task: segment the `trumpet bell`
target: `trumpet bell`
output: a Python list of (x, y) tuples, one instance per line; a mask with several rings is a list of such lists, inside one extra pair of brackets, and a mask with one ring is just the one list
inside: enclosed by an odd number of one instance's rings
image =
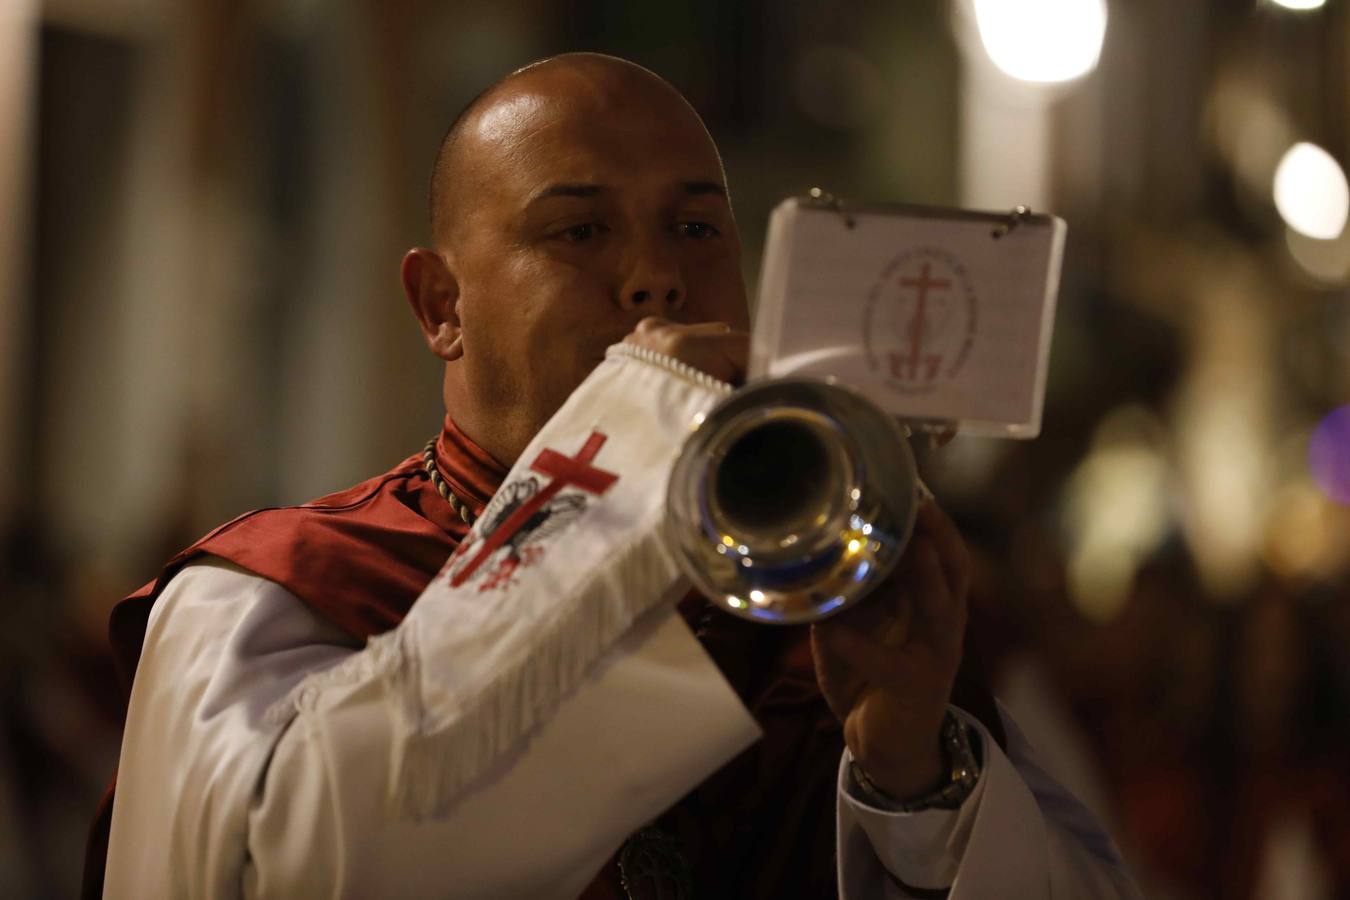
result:
[(667, 534), (679, 564), (700, 591), (734, 615), (760, 622), (789, 625), (822, 619), (854, 604), (892, 571), (913, 529), (919, 489), (914, 459), (902, 425), (856, 391), (833, 383), (793, 378), (757, 382), (732, 393), (709, 412), (686, 441), (671, 472), (667, 496)]

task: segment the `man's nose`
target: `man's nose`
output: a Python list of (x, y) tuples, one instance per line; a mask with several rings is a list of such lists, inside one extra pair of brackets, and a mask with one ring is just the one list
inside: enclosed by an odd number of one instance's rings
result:
[(626, 277), (620, 288), (619, 305), (623, 310), (633, 310), (655, 314), (676, 309), (684, 304), (686, 293), (681, 271), (673, 249), (665, 246), (660, 239), (651, 239), (634, 247)]

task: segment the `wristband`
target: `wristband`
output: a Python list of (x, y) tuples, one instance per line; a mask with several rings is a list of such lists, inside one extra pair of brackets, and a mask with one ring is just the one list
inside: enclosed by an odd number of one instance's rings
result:
[(860, 800), (883, 811), (912, 813), (930, 809), (955, 809), (960, 807), (973, 791), (978, 782), (980, 768), (968, 726), (948, 709), (940, 733), (943, 756), (951, 768), (947, 780), (937, 788), (916, 798), (901, 800), (892, 797), (876, 786), (856, 760), (849, 763), (850, 777)]

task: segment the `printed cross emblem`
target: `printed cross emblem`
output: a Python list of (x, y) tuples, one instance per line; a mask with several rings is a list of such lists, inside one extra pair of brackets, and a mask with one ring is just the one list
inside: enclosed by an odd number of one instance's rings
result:
[(931, 278), (930, 262), (924, 260), (919, 278), (902, 278), (899, 283), (902, 288), (914, 288), (917, 295), (914, 314), (909, 330), (911, 344), (908, 356), (896, 353), (891, 353), (891, 365), (892, 375), (898, 378), (918, 379), (920, 365), (926, 362), (928, 366), (927, 378), (931, 381), (941, 363), (940, 354), (924, 354), (925, 330), (929, 289), (949, 289), (952, 283), (948, 280)]
[(618, 475), (590, 465), (607, 438), (603, 433), (594, 430), (576, 455), (570, 457), (551, 449), (544, 449), (530, 466), (531, 470), (552, 478), (550, 482), (518, 507), (510, 516), (489, 534), (475, 556), (450, 580), (451, 587), (459, 587), (497, 550), (502, 546), (537, 512), (566, 486), (573, 485), (590, 494), (603, 495), (618, 479)]

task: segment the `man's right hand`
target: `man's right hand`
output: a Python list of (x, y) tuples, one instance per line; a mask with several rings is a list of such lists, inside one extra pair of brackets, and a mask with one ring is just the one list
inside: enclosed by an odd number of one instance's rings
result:
[(683, 324), (652, 316), (642, 319), (631, 333), (624, 338), (624, 343), (640, 346), (678, 360), (720, 380), (735, 384), (744, 383), (748, 364), (749, 346), (749, 333), (733, 329), (724, 323), (718, 322)]

